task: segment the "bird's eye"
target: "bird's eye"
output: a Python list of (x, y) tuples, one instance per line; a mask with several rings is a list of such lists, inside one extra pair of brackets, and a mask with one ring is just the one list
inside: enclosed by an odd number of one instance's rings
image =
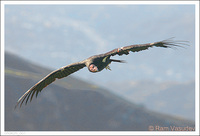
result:
[(92, 64), (91, 63), (90, 68), (94, 68), (94, 65)]

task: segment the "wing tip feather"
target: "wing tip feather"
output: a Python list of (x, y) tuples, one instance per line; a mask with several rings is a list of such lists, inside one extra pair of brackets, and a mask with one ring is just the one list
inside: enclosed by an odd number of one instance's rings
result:
[(178, 49), (175, 47), (186, 48), (184, 45), (189, 46), (191, 45), (189, 43), (188, 45), (189, 41), (177, 40), (172, 40), (176, 37), (173, 37), (169, 38), (165, 40), (161, 41), (161, 43), (164, 43), (162, 44), (168, 48)]

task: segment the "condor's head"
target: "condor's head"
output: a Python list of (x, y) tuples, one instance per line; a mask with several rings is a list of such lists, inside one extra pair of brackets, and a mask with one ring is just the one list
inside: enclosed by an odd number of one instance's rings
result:
[(90, 72), (98, 72), (99, 71), (97, 67), (98, 66), (93, 65), (95, 64), (90, 64), (88, 68)]

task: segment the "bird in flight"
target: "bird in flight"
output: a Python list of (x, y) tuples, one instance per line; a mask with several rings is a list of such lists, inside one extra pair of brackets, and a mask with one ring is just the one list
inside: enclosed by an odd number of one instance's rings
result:
[(87, 67), (90, 72), (94, 72), (93, 73), (102, 71), (105, 68), (111, 70), (109, 66), (110, 63), (113, 62), (117, 62), (122, 63), (125, 61), (112, 59), (110, 58), (115, 55), (119, 55), (120, 56), (124, 54), (127, 55), (131, 52), (137, 52), (148, 49), (150, 47), (159, 47), (168, 48), (183, 47), (180, 45), (188, 45), (184, 43), (186, 42), (184, 41), (173, 41), (172, 38), (169, 39), (157, 42), (144, 44), (140, 44), (132, 45), (114, 49), (104, 54), (97, 55), (89, 57), (89, 58), (79, 62), (75, 63), (62, 67), (52, 72), (42, 79), (21, 96), (17, 102), (15, 109), (20, 103), (20, 108), (22, 105), (24, 101), (26, 105), (28, 101), (28, 100), (32, 101), (33, 96), (36, 95), (36, 98), (39, 92), (40, 92), (47, 86), (53, 82), (57, 79), (60, 79), (66, 77), (75, 72), (85, 67)]

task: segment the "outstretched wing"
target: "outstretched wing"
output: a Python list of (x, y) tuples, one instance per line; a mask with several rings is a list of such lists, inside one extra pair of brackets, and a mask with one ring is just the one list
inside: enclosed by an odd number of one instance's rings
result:
[[(22, 96), (21, 96), (17, 102), (17, 103), (15, 107), (16, 108), (20, 102), (20, 108), (24, 101), (25, 101), (26, 105), (27, 103), (29, 99), (29, 97), (31, 102), (31, 100), (36, 92), (36, 98), (38, 94), (38, 93), (42, 91), (42, 89), (56, 80), (56, 78), (59, 79), (67, 76), (79, 70), (80, 69), (81, 69), (86, 66), (84, 62), (77, 62), (79, 63), (74, 63), (61, 68), (52, 72), (45, 77), (37, 83), (32, 87)], [(32, 97), (30, 98), (30, 95)]]
[(124, 54), (128, 55), (130, 51), (134, 52), (138, 52), (143, 50), (147, 50), (150, 47), (155, 47), (153, 46), (157, 47), (170, 48), (178, 47), (176, 46), (183, 47), (179, 45), (188, 45), (185, 42), (187, 41), (173, 41), (171, 38), (169, 39), (158, 42), (143, 44), (132, 45), (119, 48), (113, 50), (104, 54), (106, 56), (111, 56), (118, 55), (120, 56)]

